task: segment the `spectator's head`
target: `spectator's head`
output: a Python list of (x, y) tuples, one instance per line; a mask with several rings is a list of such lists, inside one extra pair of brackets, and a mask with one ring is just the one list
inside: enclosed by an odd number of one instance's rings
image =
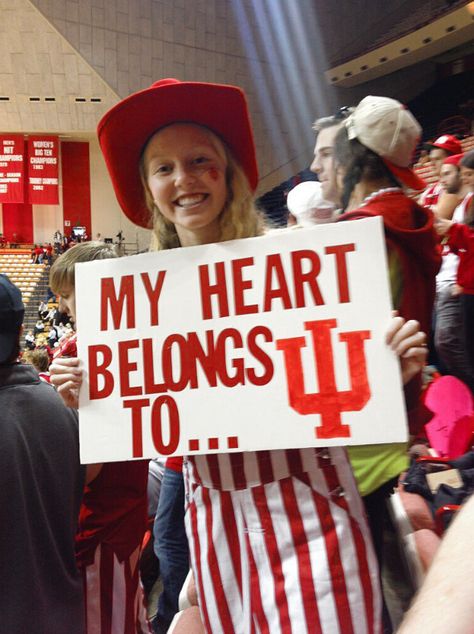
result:
[(368, 96), (362, 100), (354, 111), (345, 121), (336, 136), (334, 150), (335, 161), (338, 172), (338, 187), (342, 190), (341, 201), (345, 209), (357, 187), (360, 183), (365, 191), (371, 192), (382, 188), (404, 186), (417, 191), (423, 189), (427, 184), (410, 169), (412, 158), (421, 133), (421, 127), (411, 113), (399, 102), (388, 97)]
[(316, 133), (316, 142), (314, 150), (314, 158), (310, 168), (312, 172), (316, 173), (321, 184), (321, 192), (325, 200), (339, 204), (339, 197), (336, 179), (336, 171), (334, 161), (334, 144), (335, 138), (344, 121), (352, 112), (354, 108), (344, 107), (339, 109), (335, 115), (322, 118), (315, 121), (313, 125), (313, 129)]
[(47, 344), (46, 336), (42, 334), (43, 335), (38, 335), (36, 338), (36, 345), (39, 347), (45, 347)]
[(462, 183), (467, 186), (474, 192), (474, 149), (465, 154), (461, 160), (460, 165), (460, 171)]
[(314, 181), (307, 181), (298, 184), (288, 193), (287, 200), (287, 207), (291, 214), (295, 217), (297, 224), (307, 227), (317, 224), (330, 222), (334, 220), (335, 204), (324, 200), (322, 196), (322, 187), (321, 183)]
[(427, 143), (423, 147), (429, 151), (429, 158), (436, 176), (440, 176), (441, 168), (445, 159), (450, 156), (460, 154), (462, 153), (462, 146), (458, 139), (452, 135), (445, 134), (439, 137), (431, 143)]
[(114, 247), (102, 242), (92, 241), (78, 244), (59, 257), (52, 266), (50, 272), (50, 287), (54, 293), (59, 296), (59, 303), (58, 308), (60, 312), (66, 313), (75, 321), (75, 265), (78, 263), (114, 258), (118, 257)]
[(443, 162), (440, 174), (440, 182), (444, 190), (448, 193), (453, 194), (457, 194), (460, 190), (462, 186), (462, 183), (460, 175), (460, 162), (463, 156), (462, 154), (448, 156)]
[(27, 363), (33, 366), (39, 372), (47, 372), (49, 368), (50, 362), (48, 352), (44, 349), (37, 349), (33, 350), (27, 351), (23, 354), (23, 360)]
[(24, 306), (22, 301), (21, 292), (9, 279), (6, 275), (0, 273), (0, 364), (9, 364), (17, 361), (20, 351), (20, 337), (22, 330), (22, 325), (24, 314)]

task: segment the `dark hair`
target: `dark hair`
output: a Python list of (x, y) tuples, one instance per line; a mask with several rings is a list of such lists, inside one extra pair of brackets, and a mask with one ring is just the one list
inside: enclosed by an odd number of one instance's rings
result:
[(379, 156), (362, 144), (356, 139), (349, 140), (346, 128), (343, 126), (338, 132), (335, 138), (334, 147), (334, 156), (336, 165), (342, 167), (344, 171), (342, 200), (343, 210), (347, 207), (353, 191), (356, 185), (362, 180), (376, 181), (379, 180), (385, 180), (389, 182), (391, 186), (399, 187), (400, 184)]
[(474, 169), (474, 150), (471, 150), (464, 155), (459, 164), (460, 167), (464, 167), (470, 169)]

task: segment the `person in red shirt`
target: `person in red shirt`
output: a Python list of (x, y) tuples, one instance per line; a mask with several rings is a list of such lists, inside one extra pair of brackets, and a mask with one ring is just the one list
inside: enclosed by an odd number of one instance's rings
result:
[(47, 243), (44, 249), (45, 251), (47, 261), (49, 265), (52, 265), (53, 247), (51, 243)]
[[(454, 155), (461, 154), (463, 150), (460, 141), (453, 135), (446, 134), (439, 137), (432, 143), (427, 143), (422, 147), (429, 151), (429, 159), (435, 176), (439, 179), (443, 161), (448, 157)], [(432, 210), (436, 208), (443, 189), (441, 182), (439, 181), (429, 186), (424, 190), (419, 199), (419, 204)]]
[(35, 244), (33, 249), (32, 252), (32, 263), (37, 264), (41, 264), (43, 258), (44, 252), (42, 247), (36, 244)]
[[(147, 498), (148, 460), (111, 463), (89, 466), (88, 476), (80, 511), (78, 532), (76, 538), (76, 558), (78, 566), (83, 575), (87, 633), (92, 634), (147, 634), (149, 631), (139, 578), (139, 559), (143, 537), (147, 527)], [(74, 267), (76, 263), (117, 257), (115, 250), (107, 244), (100, 242), (83, 242), (69, 250), (57, 259), (50, 271), (50, 286), (59, 296), (59, 310), (68, 314), (74, 321), (76, 312)], [(60, 342), (59, 349), (50, 368), (52, 384), (56, 386), (55, 367), (58, 362), (77, 358), (76, 335), (72, 334)], [(67, 405), (77, 408), (77, 392), (69, 399), (65, 399), (62, 391), (57, 390)]]
[(457, 283), (460, 293), (465, 345), (472, 369), (474, 366), (474, 150), (464, 156), (460, 162), (461, 173), (464, 182), (471, 190), (467, 197), (467, 203), (465, 209), (464, 222), (456, 222), (440, 218), (435, 225), (439, 235), (443, 236), (450, 251), (460, 257), (457, 272)]

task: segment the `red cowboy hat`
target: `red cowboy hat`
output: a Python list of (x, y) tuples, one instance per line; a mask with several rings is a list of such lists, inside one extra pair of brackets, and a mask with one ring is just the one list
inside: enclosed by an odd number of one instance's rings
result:
[(258, 171), (252, 130), (245, 95), (240, 88), (228, 85), (194, 82), (184, 82), (174, 79), (162, 79), (146, 89), (133, 94), (118, 103), (104, 115), (98, 125), (98, 138), (119, 204), (129, 219), (136, 224), (149, 229), (151, 221), (150, 213), (146, 206), (143, 188), (139, 172), (139, 163), (144, 147), (151, 136), (162, 127), (177, 122), (189, 122), (204, 126), (216, 133), (227, 145), (247, 176), (252, 192), (256, 189), (258, 182)]

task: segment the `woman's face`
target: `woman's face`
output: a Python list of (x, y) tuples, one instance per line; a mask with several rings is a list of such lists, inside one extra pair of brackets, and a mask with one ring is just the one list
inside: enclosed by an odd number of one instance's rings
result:
[(461, 166), (460, 169), (461, 180), (464, 185), (466, 185), (472, 189), (470, 190), (474, 190), (474, 169), (466, 168), (468, 167)]
[(205, 243), (219, 239), (219, 217), (225, 205), (227, 197), (226, 172), (226, 160), (217, 148), (207, 131), (201, 127), (193, 124), (180, 123), (171, 125), (157, 132), (147, 144), (144, 155), (145, 178), (154, 201), (159, 210), (165, 218), (174, 224), (182, 245)]

